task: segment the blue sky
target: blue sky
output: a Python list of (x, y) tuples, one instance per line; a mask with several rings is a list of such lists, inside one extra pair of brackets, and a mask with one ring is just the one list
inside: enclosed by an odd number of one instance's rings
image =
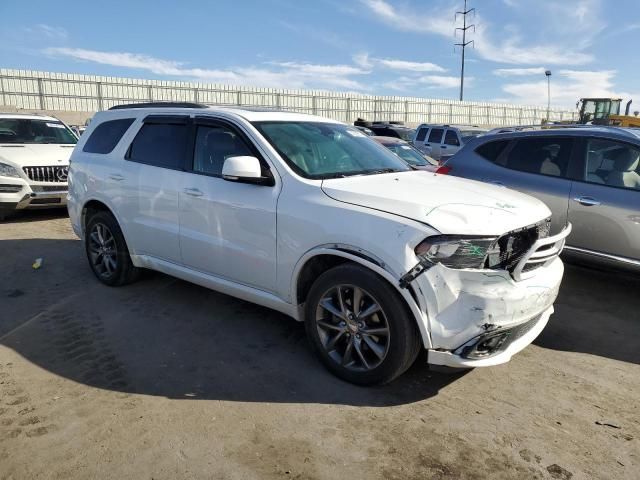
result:
[[(374, 94), (448, 98), (458, 97), (460, 56), (454, 48), (454, 12), (461, 9), (464, 0), (248, 0), (120, 1), (52, 1), (0, 2), (0, 67), (103, 75), (278, 87), (335, 90)], [(464, 99), (546, 105), (545, 69), (552, 70), (552, 104), (572, 108), (581, 96), (618, 96), (640, 102), (640, 90), (637, 86), (640, 63), (635, 47), (640, 34), (640, 0), (469, 0), (469, 7), (476, 7), (474, 48), (468, 49)]]

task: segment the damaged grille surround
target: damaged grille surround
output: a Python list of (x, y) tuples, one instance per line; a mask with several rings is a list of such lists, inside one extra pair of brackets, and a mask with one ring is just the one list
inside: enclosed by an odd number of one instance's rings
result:
[[(400, 278), (400, 288), (406, 288), (416, 278), (430, 268), (440, 263), (447, 267), (460, 269), (471, 268), (508, 271), (515, 280), (519, 281), (531, 276), (536, 269), (545, 265), (556, 258), (562, 251), (566, 238), (572, 230), (570, 222), (565, 229), (557, 235), (549, 238), (551, 219), (548, 218), (535, 224), (509, 232), (497, 238), (493, 237), (458, 237), (450, 235), (441, 235), (428, 238), (416, 247), (416, 254), (421, 261)], [(429, 246), (445, 244), (445, 240), (449, 240), (449, 245), (456, 242), (459, 246), (452, 255), (446, 256), (447, 262), (433, 254), (433, 250)], [(477, 259), (482, 256), (480, 263)]]

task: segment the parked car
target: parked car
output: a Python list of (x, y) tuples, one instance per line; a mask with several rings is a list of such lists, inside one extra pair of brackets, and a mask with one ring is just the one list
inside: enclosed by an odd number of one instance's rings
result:
[(372, 139), (390, 150), (401, 158), (412, 167), (421, 170), (436, 172), (438, 168), (438, 162), (431, 158), (423, 154), (406, 141), (394, 137), (374, 136)]
[(73, 229), (83, 240), (89, 264), (99, 281), (115, 287), (133, 281), (142, 267), (155, 270), (280, 311), (304, 323), (312, 347), (326, 367), (339, 377), (358, 384), (388, 383), (411, 366), (421, 348), (427, 349), (429, 363), (457, 367), (488, 366), (506, 362), (539, 334), (550, 317), (564, 270), (559, 255), (569, 228), (553, 238), (548, 236), (549, 210), (542, 202), (521, 193), (481, 183), (410, 169), (403, 161), (352, 126), (310, 115), (246, 108), (208, 108), (201, 104), (149, 104), (119, 107), (97, 114), (71, 156), (69, 211)]
[(370, 129), (366, 127), (361, 126), (357, 126), (354, 128), (356, 128), (368, 136), (375, 136), (376, 134)]
[(68, 168), (70, 155), (78, 139), (66, 125), (54, 117), (35, 115), (11, 114), (0, 114), (0, 220), (17, 211), (24, 209), (60, 207), (66, 205)]
[(503, 185), (533, 195), (546, 203), (553, 213), (552, 232), (558, 232), (569, 222), (574, 228), (566, 249), (567, 254), (577, 258), (610, 266), (623, 266), (640, 271), (640, 130), (611, 127), (573, 127), (569, 128), (514, 132), (483, 136), (472, 141), (446, 164), (452, 175)]
[(444, 161), (452, 156), (464, 145), (473, 138), (488, 131), (477, 127), (472, 127), (422, 124), (416, 129), (415, 134), (410, 140), (417, 149), (437, 160)]
[(415, 134), (415, 130), (400, 124), (390, 123), (373, 123), (367, 127), (376, 135), (399, 138), (406, 141), (411, 141)]

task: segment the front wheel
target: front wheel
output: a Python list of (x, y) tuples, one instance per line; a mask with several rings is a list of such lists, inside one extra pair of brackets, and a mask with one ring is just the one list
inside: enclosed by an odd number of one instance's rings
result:
[(356, 384), (367, 385), (388, 383), (408, 369), (416, 359), (420, 348), (419, 333), (401, 296), (383, 279), (370, 270), (355, 264), (345, 264), (334, 268), (322, 274), (314, 283), (309, 293), (305, 310), (305, 319), (307, 334), (313, 348), (325, 366), (338, 377)]

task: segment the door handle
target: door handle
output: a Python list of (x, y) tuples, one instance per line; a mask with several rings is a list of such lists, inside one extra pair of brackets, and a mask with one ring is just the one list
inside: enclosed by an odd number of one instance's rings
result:
[(574, 198), (574, 200), (582, 205), (587, 206), (594, 206), (601, 205), (601, 202), (598, 201), (592, 197), (584, 196), (580, 197), (578, 197)]
[(426, 146), (432, 146), (428, 143), (423, 144)]
[(448, 147), (446, 145), (442, 145), (441, 148), (442, 149), (444, 149)]
[(195, 197), (200, 197), (204, 195), (203, 192), (196, 188), (185, 188), (184, 191), (185, 194)]
[(109, 177), (112, 180), (116, 181), (120, 181), (124, 180), (124, 176), (120, 174), (110, 174)]

